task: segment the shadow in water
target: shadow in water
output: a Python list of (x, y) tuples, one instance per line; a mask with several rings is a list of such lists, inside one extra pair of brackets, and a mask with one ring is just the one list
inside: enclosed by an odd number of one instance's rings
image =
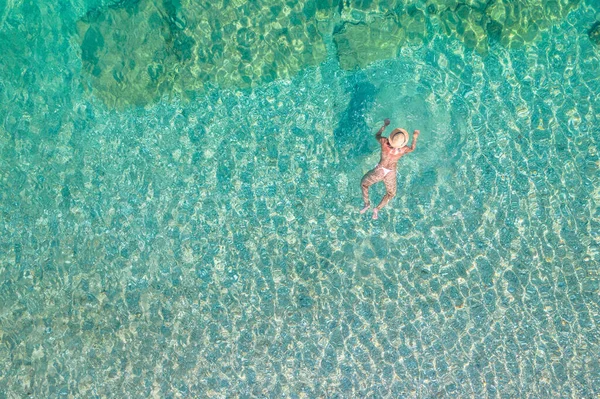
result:
[(342, 114), (338, 125), (334, 132), (334, 139), (339, 152), (340, 160), (345, 160), (369, 153), (374, 148), (370, 148), (376, 143), (373, 137), (374, 133), (365, 120), (365, 116), (371, 106), (375, 101), (377, 90), (373, 84), (366, 80), (363, 74), (356, 74), (349, 78), (346, 91), (351, 93), (351, 98), (346, 109)]

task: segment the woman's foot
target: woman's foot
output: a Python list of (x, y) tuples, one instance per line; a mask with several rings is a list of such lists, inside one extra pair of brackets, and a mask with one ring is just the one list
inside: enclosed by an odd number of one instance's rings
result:
[(374, 220), (378, 219), (378, 210), (376, 207), (373, 212), (373, 214), (372, 219)]
[(365, 205), (365, 207), (359, 212), (362, 214), (364, 214), (370, 207), (370, 205)]

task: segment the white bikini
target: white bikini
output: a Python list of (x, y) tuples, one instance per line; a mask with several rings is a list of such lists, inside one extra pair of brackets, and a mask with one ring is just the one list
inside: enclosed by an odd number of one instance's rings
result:
[(385, 168), (382, 166), (379, 165), (379, 164), (375, 167), (377, 168), (381, 168), (384, 172), (384, 177), (393, 170)]

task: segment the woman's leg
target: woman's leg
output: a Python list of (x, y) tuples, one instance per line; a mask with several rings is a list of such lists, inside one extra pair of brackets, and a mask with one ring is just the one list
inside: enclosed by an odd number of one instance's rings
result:
[(384, 176), (384, 171), (380, 168), (375, 168), (364, 175), (361, 181), (362, 194), (365, 207), (361, 210), (361, 214), (367, 211), (370, 206), (369, 195), (368, 191), (370, 186), (375, 183), (383, 180)]
[(394, 170), (386, 175), (383, 179), (386, 189), (386, 194), (382, 199), (379, 205), (374, 209), (374, 213), (373, 218), (376, 219), (378, 210), (382, 209), (383, 207), (387, 205), (390, 200), (396, 195), (397, 182), (396, 171)]

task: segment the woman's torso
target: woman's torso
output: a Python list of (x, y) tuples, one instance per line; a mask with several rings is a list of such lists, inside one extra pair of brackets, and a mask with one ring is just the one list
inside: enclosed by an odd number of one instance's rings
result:
[(394, 148), (389, 145), (387, 138), (381, 138), (381, 157), (378, 165), (384, 168), (389, 169), (396, 170), (398, 161), (406, 152), (405, 147), (399, 148)]

